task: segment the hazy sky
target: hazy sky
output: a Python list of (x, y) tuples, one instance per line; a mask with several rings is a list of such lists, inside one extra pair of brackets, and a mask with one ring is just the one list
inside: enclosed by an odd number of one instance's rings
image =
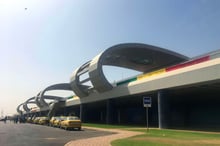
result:
[[(34, 96), (40, 91), (50, 85), (58, 83), (69, 82), (71, 74), (75, 69), (94, 57), (99, 53), (116, 44), (131, 42), (144, 43), (169, 49), (183, 54), (187, 56), (192, 57), (215, 50), (220, 49), (220, 0), (0, 0), (0, 75), (0, 110), (4, 110), (4, 114), (12, 114), (16, 113), (16, 107), (29, 98)], [(110, 75), (114, 73), (109, 70), (110, 78), (114, 79), (117, 74), (121, 78), (130, 74), (121, 71), (115, 75)]]

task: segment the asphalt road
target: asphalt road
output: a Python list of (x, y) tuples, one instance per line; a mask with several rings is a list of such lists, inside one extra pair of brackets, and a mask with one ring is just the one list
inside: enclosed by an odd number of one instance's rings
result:
[(64, 145), (68, 142), (72, 140), (87, 138), (91, 137), (102, 136), (111, 134), (113, 133), (108, 132), (98, 131), (87, 129), (83, 129), (80, 131), (66, 131), (62, 129), (45, 126), (30, 124), (16, 124), (8, 122), (5, 125), (4, 122), (0, 122), (0, 146), (62, 146)]

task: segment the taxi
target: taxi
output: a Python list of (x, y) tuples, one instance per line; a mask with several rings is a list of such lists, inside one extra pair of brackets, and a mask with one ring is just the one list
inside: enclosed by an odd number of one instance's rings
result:
[(49, 121), (49, 126), (54, 126), (54, 121), (55, 121), (57, 117), (51, 117), (51, 119)]
[(33, 123), (33, 119), (30, 117), (28, 117), (26, 121), (28, 123)]
[(43, 125), (48, 125), (49, 121), (49, 118), (47, 117), (40, 117), (39, 122), (38, 120), (38, 124)]
[(77, 128), (79, 130), (81, 130), (81, 119), (80, 121), (79, 117), (75, 116), (67, 116), (65, 120), (61, 121), (60, 126), (60, 128), (64, 128), (65, 130)]
[(40, 119), (40, 117), (35, 117), (33, 120), (34, 125), (35, 124), (39, 124), (38, 123)]
[(56, 117), (53, 123), (53, 126), (56, 127), (60, 127), (61, 120), (62, 121), (66, 119), (66, 117), (64, 116), (60, 116), (62, 117)]

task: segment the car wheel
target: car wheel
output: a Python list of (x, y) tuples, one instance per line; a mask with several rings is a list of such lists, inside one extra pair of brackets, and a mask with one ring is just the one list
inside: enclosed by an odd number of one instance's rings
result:
[(68, 130), (68, 127), (65, 127), (65, 130)]

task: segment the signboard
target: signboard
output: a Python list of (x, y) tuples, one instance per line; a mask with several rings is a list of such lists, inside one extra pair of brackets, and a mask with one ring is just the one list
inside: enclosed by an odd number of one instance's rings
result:
[(146, 107), (151, 107), (151, 103), (152, 103), (151, 97), (143, 97), (143, 106)]
[(151, 107), (152, 102), (151, 97), (143, 97), (143, 105), (146, 109), (146, 114), (147, 128), (147, 133), (149, 131), (148, 128), (149, 127), (148, 124), (149, 119), (148, 118), (148, 108)]

